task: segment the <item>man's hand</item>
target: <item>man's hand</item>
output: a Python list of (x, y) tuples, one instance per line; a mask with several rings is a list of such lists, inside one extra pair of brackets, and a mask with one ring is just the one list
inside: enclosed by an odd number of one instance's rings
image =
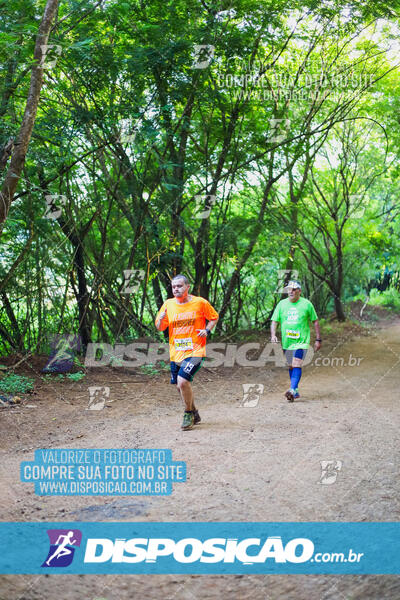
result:
[(201, 337), (207, 337), (208, 333), (209, 333), (208, 330), (204, 329), (197, 329), (196, 331), (198, 332), (198, 336)]
[(274, 321), (271, 321), (271, 342), (274, 343), (278, 343), (278, 339), (276, 335), (276, 333), (278, 322)]
[(314, 346), (314, 350), (317, 351), (321, 348), (321, 340), (322, 342), (321, 336), (319, 323), (318, 319), (314, 321), (315, 331), (316, 340)]
[(161, 324), (166, 316), (167, 315), (167, 311), (165, 309), (159, 316), (157, 320), (156, 321), (156, 325), (157, 329), (160, 329)]
[(200, 337), (207, 337), (208, 334), (211, 333), (212, 329), (214, 328), (218, 321), (218, 318), (213, 320), (208, 320), (207, 324), (206, 322), (207, 328), (201, 329), (197, 329), (198, 335)]

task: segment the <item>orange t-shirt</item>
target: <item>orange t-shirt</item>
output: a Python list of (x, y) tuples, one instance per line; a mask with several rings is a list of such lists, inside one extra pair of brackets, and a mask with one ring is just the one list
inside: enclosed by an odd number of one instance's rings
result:
[(208, 301), (203, 298), (191, 295), (191, 300), (186, 303), (180, 304), (173, 298), (166, 300), (157, 315), (156, 321), (161, 313), (166, 309), (166, 316), (161, 324), (167, 323), (169, 330), (169, 338), (170, 360), (179, 363), (190, 356), (202, 357), (206, 355), (206, 337), (199, 337), (196, 329), (204, 329), (206, 325), (206, 321), (218, 319), (218, 314)]

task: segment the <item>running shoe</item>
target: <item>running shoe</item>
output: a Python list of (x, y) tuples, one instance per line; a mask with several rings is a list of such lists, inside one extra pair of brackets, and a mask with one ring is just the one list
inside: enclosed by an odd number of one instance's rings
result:
[(286, 399), (287, 397), (288, 402), (293, 402), (295, 397), (295, 390), (291, 389), (290, 389), (285, 393)]
[(193, 428), (194, 422), (194, 412), (192, 411), (185, 411), (184, 413), (183, 422), (181, 428), (183, 430), (189, 430)]
[(197, 409), (194, 409), (193, 414), (194, 412), (194, 425), (195, 425), (201, 422), (201, 418)]
[(300, 398), (300, 395), (298, 389), (295, 390), (294, 399), (296, 399)]

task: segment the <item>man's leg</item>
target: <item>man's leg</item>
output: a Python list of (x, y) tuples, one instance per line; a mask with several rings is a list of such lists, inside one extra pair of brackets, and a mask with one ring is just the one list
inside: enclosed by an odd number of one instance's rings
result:
[[(197, 409), (196, 408), (194, 403), (193, 392), (192, 390), (192, 408), (194, 415), (194, 424), (200, 423), (201, 419)], [(186, 409), (186, 403), (183, 395), (176, 382), (177, 388), (178, 393), (180, 398), (181, 398), (185, 405), (185, 411)]]
[(303, 361), (295, 358), (293, 361), (293, 367), (291, 371), (290, 378), (291, 383), (290, 388), (294, 393), (294, 398), (299, 397), (298, 388), (302, 373), (302, 367)]
[(194, 405), (193, 392), (191, 383), (195, 374), (200, 369), (203, 359), (200, 357), (190, 357), (182, 361), (177, 378), (177, 386), (185, 406), (185, 412), (182, 427), (183, 430), (191, 429), (193, 426), (201, 421), (200, 416)]
[(291, 381), (290, 388), (285, 395), (289, 402), (293, 402), (295, 399), (300, 397), (298, 390), (298, 386), (301, 378), (302, 372), (302, 367), (304, 359), (306, 354), (306, 350), (302, 349), (296, 349), (294, 353), (292, 360), (292, 367), (291, 371), (290, 376)]
[(184, 421), (182, 425), (182, 429), (191, 429), (193, 425), (201, 421), (200, 417), (197, 411), (194, 407), (193, 398), (193, 393), (191, 387), (190, 381), (178, 375), (183, 363), (179, 364), (172, 361), (170, 365), (171, 369), (171, 378), (170, 383), (177, 386), (178, 392), (185, 406)]
[(189, 430), (193, 428), (194, 422), (193, 394), (193, 393), (190, 381), (178, 375), (177, 382), (177, 386), (185, 406), (185, 409), (182, 426), (181, 425), (182, 430)]
[(292, 378), (292, 374), (293, 368), (292, 363), (293, 361), (294, 351), (292, 350), (285, 349), (283, 350), (288, 366), (289, 380), (291, 384)]
[(192, 387), (190, 381), (189, 381), (178, 375), (177, 380), (177, 387), (179, 391), (181, 397), (184, 403), (186, 411), (194, 411), (193, 392)]

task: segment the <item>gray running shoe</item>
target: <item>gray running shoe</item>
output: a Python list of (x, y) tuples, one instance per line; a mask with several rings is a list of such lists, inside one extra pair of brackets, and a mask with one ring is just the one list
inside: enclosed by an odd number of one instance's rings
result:
[(181, 428), (183, 430), (189, 430), (193, 428), (194, 422), (194, 415), (193, 411), (185, 411), (184, 413), (183, 422)]

